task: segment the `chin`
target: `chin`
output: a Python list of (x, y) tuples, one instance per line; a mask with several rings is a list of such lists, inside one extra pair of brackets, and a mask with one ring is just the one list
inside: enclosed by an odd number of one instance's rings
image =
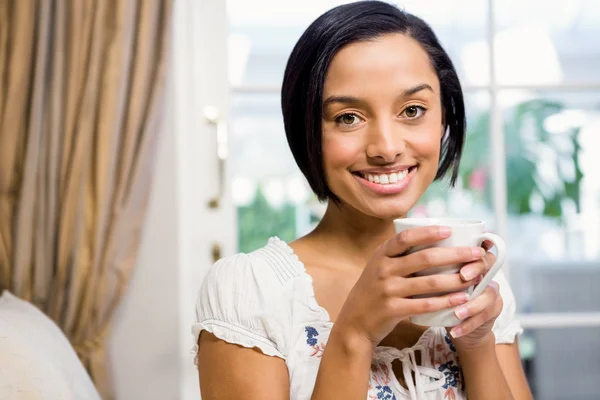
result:
[(394, 196), (389, 198), (372, 201), (367, 207), (371, 210), (371, 214), (375, 217), (387, 220), (393, 220), (398, 218), (405, 217), (416, 202), (402, 197), (406, 196)]
[(378, 197), (352, 196), (342, 199), (342, 204), (360, 214), (377, 219), (393, 221), (395, 219), (405, 217), (413, 206), (415, 205), (418, 199), (408, 195), (408, 192), (401, 195)]

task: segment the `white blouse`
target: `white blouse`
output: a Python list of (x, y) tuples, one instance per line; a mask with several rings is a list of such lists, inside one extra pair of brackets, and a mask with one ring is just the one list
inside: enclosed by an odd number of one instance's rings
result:
[[(249, 254), (237, 254), (219, 261), (208, 272), (200, 289), (196, 306), (196, 323), (191, 327), (196, 344), (201, 331), (205, 329), (224, 341), (250, 348), (257, 348), (267, 355), (282, 358), (286, 362), (290, 379), (290, 399), (295, 400), (310, 399), (315, 383), (321, 358), (333, 325), (326, 310), (316, 302), (311, 277), (288, 245), (277, 238), (271, 238), (266, 246)], [(461, 372), (454, 347), (444, 328), (431, 326), (421, 337), (414, 347), (402, 349), (387, 347), (377, 347), (372, 361), (367, 399), (399, 400), (404, 399), (421, 400), (466, 399)], [(505, 277), (499, 272), (495, 279), (499, 283), (504, 307), (493, 328), (497, 343), (512, 343), (523, 330), (515, 317), (516, 306), (514, 296)], [(401, 385), (392, 371), (391, 362), (396, 359), (402, 363), (406, 388)], [(421, 354), (421, 365), (417, 364), (416, 352)], [(199, 350), (195, 344), (194, 355)]]

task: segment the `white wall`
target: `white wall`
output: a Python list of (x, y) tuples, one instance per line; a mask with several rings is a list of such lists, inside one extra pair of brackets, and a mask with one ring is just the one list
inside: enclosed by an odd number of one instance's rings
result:
[(207, 123), (203, 115), (204, 106), (215, 106), (226, 121), (227, 115), (228, 95), (226, 45), (227, 31), (225, 2), (218, 0), (179, 0), (174, 3), (171, 69), (167, 85), (166, 118), (162, 131), (154, 184), (137, 266), (114, 322), (109, 351), (118, 400), (195, 400), (200, 399), (197, 374), (193, 364), (191, 326), (194, 321), (195, 297), (204, 275), (213, 262), (210, 251), (212, 244), (219, 243), (224, 256), (233, 253), (235, 246), (234, 212), (227, 190), (218, 210), (207, 208), (208, 200), (217, 193), (218, 181), (215, 126)]
[(155, 179), (137, 265), (131, 278), (129, 287), (115, 318), (109, 348), (110, 363), (116, 390), (117, 399), (128, 399), (162, 400), (179, 399), (180, 375), (179, 348), (180, 344), (179, 283), (179, 218), (176, 138), (171, 129), (166, 129), (159, 142)]

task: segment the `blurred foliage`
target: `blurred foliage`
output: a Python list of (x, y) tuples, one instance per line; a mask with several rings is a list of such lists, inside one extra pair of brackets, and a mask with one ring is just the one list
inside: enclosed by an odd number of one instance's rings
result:
[[(540, 214), (552, 218), (561, 218), (570, 202), (576, 211), (580, 212), (580, 192), (583, 175), (579, 162), (580, 147), (579, 142), (579, 128), (571, 128), (564, 132), (558, 133), (549, 132), (544, 124), (547, 118), (564, 110), (564, 106), (559, 102), (540, 99), (534, 99), (519, 104), (504, 114), (505, 154), (507, 189), (507, 205), (509, 214), (520, 215), (535, 212), (540, 208)], [(493, 204), (490, 180), (491, 149), (489, 132), (490, 120), (490, 113), (482, 113), (470, 123), (461, 163), (459, 177), (461, 186), (472, 194), (491, 209)], [(435, 182), (423, 198), (425, 202), (433, 198), (444, 198), (449, 190), (447, 182)], [(533, 207), (536, 202), (539, 206)]]
[(294, 240), (296, 237), (296, 210), (294, 205), (286, 204), (277, 209), (271, 206), (267, 201), (260, 185), (259, 185), (256, 192), (254, 200), (246, 206), (237, 207), (238, 233), (238, 251), (246, 253), (253, 251), (264, 246), (270, 237), (275, 236), (287, 242)]

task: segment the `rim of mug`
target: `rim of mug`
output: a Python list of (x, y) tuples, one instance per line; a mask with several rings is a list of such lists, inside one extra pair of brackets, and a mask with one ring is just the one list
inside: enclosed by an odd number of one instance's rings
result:
[(483, 220), (472, 219), (468, 218), (452, 217), (409, 217), (405, 218), (399, 218), (394, 220), (394, 223), (412, 227), (435, 226), (475, 226), (485, 224)]

